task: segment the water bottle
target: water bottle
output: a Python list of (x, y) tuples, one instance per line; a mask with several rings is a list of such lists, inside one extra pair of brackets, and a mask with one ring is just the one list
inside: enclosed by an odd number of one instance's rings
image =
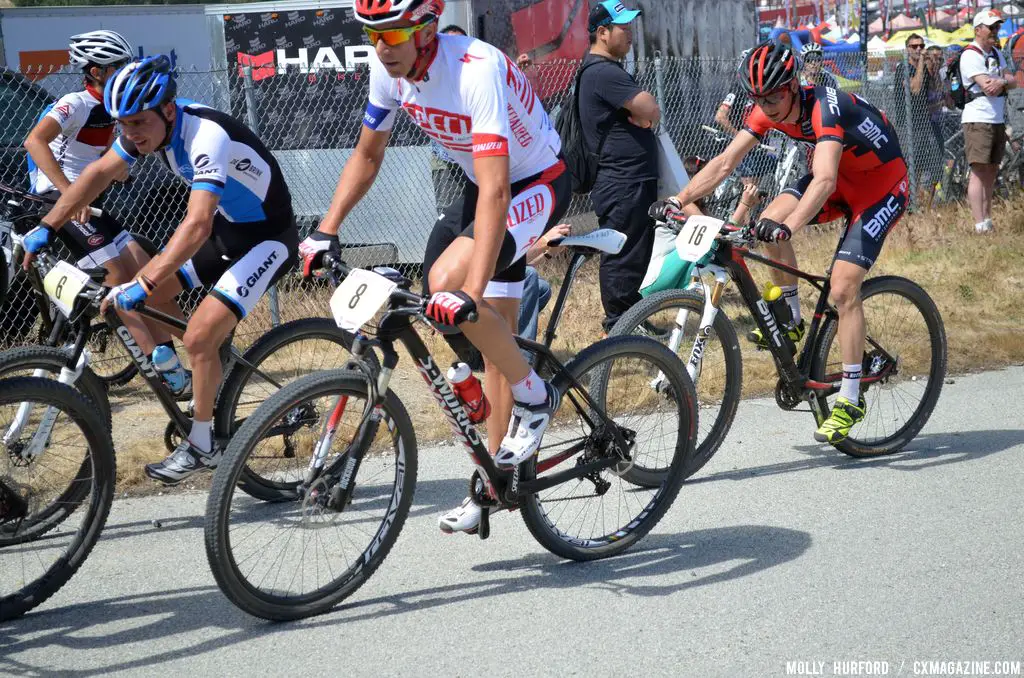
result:
[(776, 321), (783, 343), (789, 347), (791, 352), (795, 354), (796, 350), (795, 345), (789, 337), (787, 330), (793, 323), (793, 319), (792, 312), (788, 303), (783, 296), (783, 292), (779, 286), (769, 283), (765, 288), (763, 297)]
[(490, 405), (482, 389), (482, 385), (478, 378), (473, 374), (469, 364), (459, 362), (452, 365), (447, 374), (447, 378), (452, 385), (455, 392), (466, 408), (470, 420), (474, 423), (481, 423), (490, 415)]
[(171, 391), (176, 395), (182, 393), (188, 385), (188, 376), (174, 350), (166, 346), (161, 345), (156, 347), (152, 354), (152, 361), (155, 368)]

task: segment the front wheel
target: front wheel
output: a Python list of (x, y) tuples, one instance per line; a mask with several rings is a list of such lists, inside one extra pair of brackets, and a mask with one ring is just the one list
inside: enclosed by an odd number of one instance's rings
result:
[[(69, 580), (86, 559), (100, 535), (112, 503), (115, 478), (114, 452), (109, 430), (97, 413), (95, 405), (69, 386), (37, 377), (19, 377), (0, 381), (0, 471), (0, 623), (20, 616), (47, 600)], [(58, 529), (54, 524), (53, 506), (61, 506), (61, 523)]]
[[(386, 558), (406, 519), (413, 499), (417, 469), (417, 452), (413, 426), (403, 405), (389, 390), (381, 407), (373, 410), (370, 422), (374, 435), (356, 436), (367, 408), (367, 384), (362, 374), (341, 370), (311, 374), (279, 390), (250, 415), (232, 439), (215, 474), (207, 505), (205, 539), (208, 560), (219, 587), (234, 604), (251, 615), (272, 620), (298, 619), (325, 612), (355, 592)], [(236, 485), (256, 458), (288, 456), (287, 450), (298, 459), (293, 471), (279, 480), (293, 486), (292, 500), (269, 503), (253, 499)], [(324, 444), (323, 470), (308, 488), (302, 482), (314, 450)]]
[[(705, 300), (701, 292), (685, 290), (666, 290), (652, 295), (636, 304), (623, 315), (612, 329), (610, 336), (633, 335), (648, 336), (667, 346), (676, 353), (684, 364), (688, 364), (695, 353), (700, 368), (692, 367), (699, 411), (696, 453), (686, 473), (687, 479), (704, 467), (721, 446), (733, 422), (741, 396), (742, 382), (742, 355), (735, 330), (725, 311), (720, 308), (708, 332), (701, 334), (700, 329)], [(640, 485), (649, 487), (660, 482), (659, 474), (664, 471), (663, 463), (653, 469), (637, 464), (624, 477)]]
[[(861, 392), (867, 404), (866, 418), (852, 428), (848, 437), (834, 446), (841, 451), (855, 457), (879, 456), (896, 452), (912, 441), (928, 420), (938, 399), (946, 373), (947, 347), (943, 323), (938, 310), (927, 292), (915, 283), (903, 278), (887, 276), (865, 280), (861, 291), (867, 338), (863, 360), (862, 377), (885, 376), (874, 383), (862, 383)], [(843, 362), (838, 339), (838, 319), (832, 316), (822, 325), (810, 374), (813, 380), (834, 383), (841, 379)], [(816, 398), (817, 417), (819, 421), (830, 412), (837, 393)]]
[[(552, 382), (563, 398), (546, 434), (540, 452), (520, 465), (523, 481), (542, 480), (587, 465), (617, 460), (621, 461), (522, 498), (520, 505), (527, 528), (542, 546), (559, 556), (581, 562), (616, 555), (633, 545), (655, 526), (675, 500), (695, 450), (697, 414), (694, 387), (676, 356), (667, 348), (648, 338), (625, 336), (606, 339), (584, 350), (565, 367), (579, 386), (560, 373)], [(665, 465), (653, 487), (639, 487), (624, 477), (631, 465)], [(666, 377), (666, 388), (658, 392), (648, 385), (660, 373)], [(585, 389), (610, 422), (588, 405), (581, 389)]]

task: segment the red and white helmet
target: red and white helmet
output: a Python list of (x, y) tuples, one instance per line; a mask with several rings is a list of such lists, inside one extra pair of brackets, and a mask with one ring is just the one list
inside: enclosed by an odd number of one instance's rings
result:
[(445, 8), (445, 0), (354, 0), (354, 12), (357, 20), (367, 25), (374, 26), (394, 21), (407, 20), (417, 24), (423, 23), (431, 19), (439, 19)]

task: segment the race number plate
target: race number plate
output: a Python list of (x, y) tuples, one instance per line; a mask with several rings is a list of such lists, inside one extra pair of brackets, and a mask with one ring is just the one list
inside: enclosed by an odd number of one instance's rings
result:
[(715, 242), (715, 238), (719, 233), (725, 222), (708, 216), (690, 216), (681, 229), (675, 241), (677, 253), (683, 261), (698, 262), (710, 251)]
[(397, 284), (376, 273), (361, 269), (353, 269), (333, 294), (330, 301), (331, 310), (338, 326), (342, 329), (354, 332), (358, 330), (371, 319), (384, 305)]
[(78, 295), (89, 280), (89, 276), (66, 262), (61, 261), (57, 263), (44, 278), (44, 288), (58, 310), (66, 317), (70, 317), (73, 308)]

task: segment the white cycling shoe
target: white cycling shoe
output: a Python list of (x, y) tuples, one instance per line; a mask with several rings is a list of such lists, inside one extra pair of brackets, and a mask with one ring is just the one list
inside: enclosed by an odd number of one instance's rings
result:
[(549, 383), (545, 383), (547, 397), (545, 401), (535, 406), (517, 402), (513, 406), (512, 418), (508, 432), (502, 441), (500, 448), (494, 458), (497, 465), (507, 467), (516, 466), (535, 454), (539, 448), (544, 434), (559, 404), (560, 397), (557, 391)]
[(467, 496), (461, 505), (442, 515), (439, 519), (439, 527), (445, 534), (452, 534), (456, 532), (464, 532), (468, 534), (475, 534), (478, 530), (483, 509)]

